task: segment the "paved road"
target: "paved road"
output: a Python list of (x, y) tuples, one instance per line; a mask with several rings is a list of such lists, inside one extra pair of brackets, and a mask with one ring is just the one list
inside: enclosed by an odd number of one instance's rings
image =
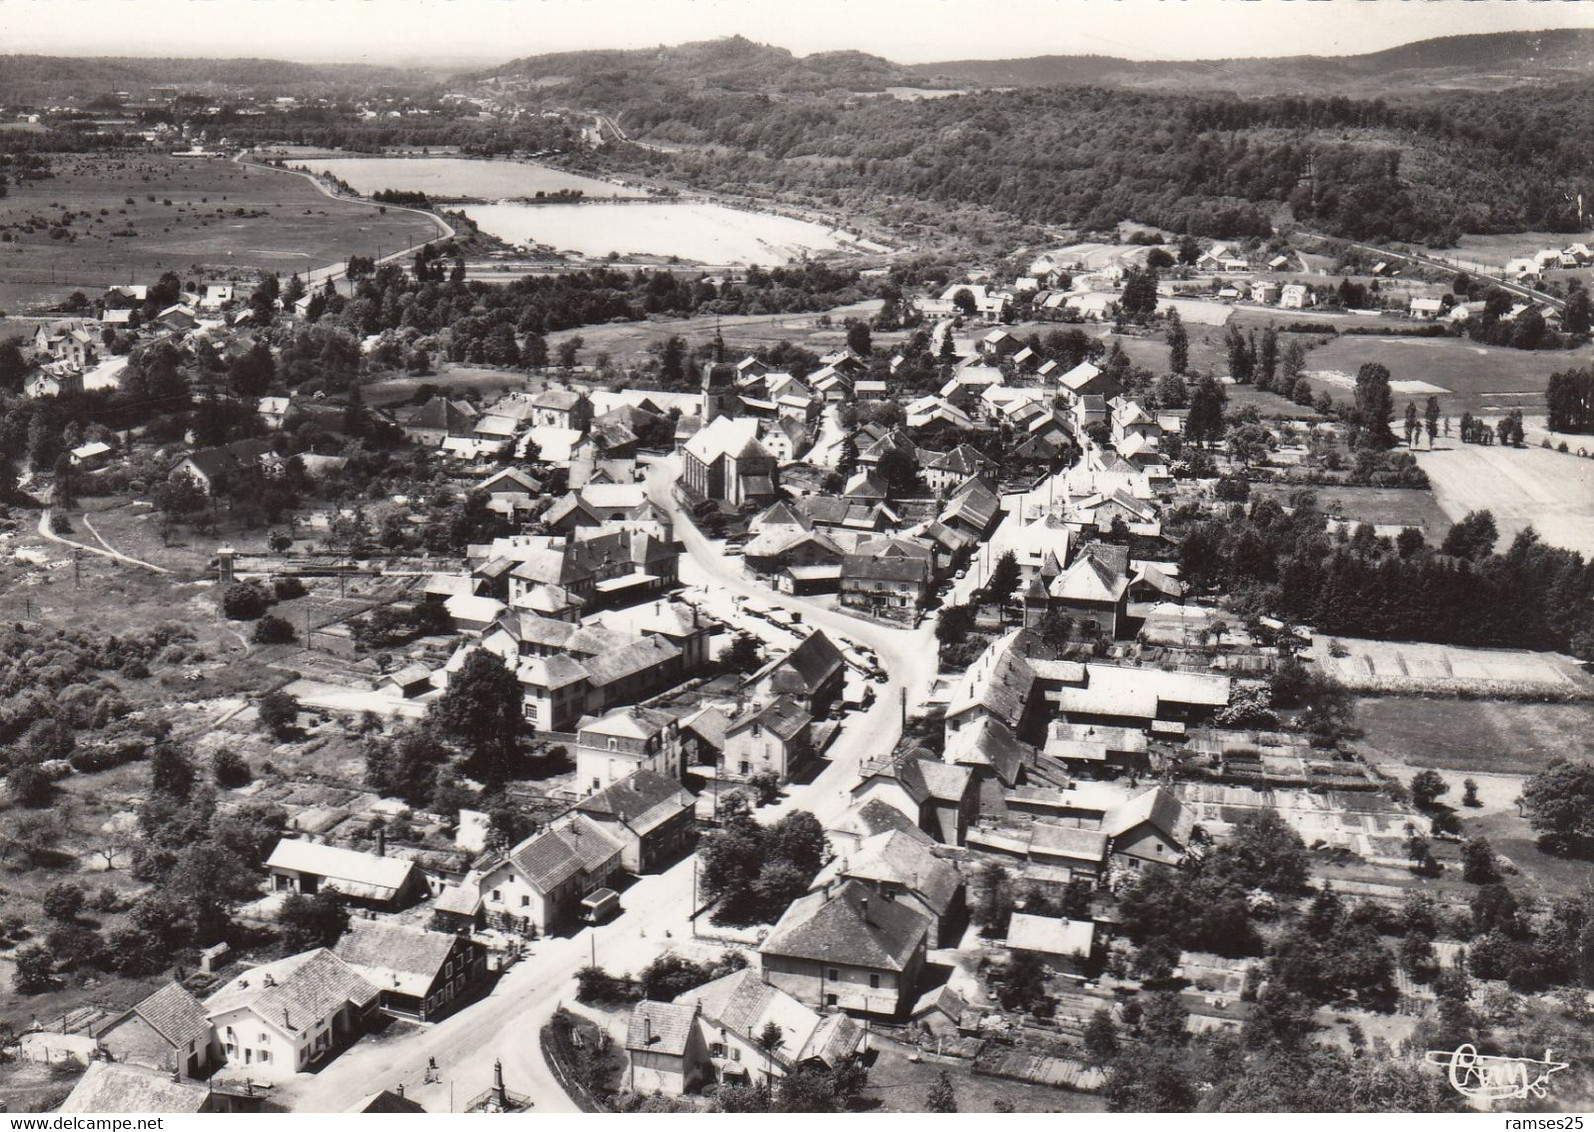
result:
[[(437, 1024), (385, 1040), (361, 1042), (315, 1076), (301, 1076), (277, 1088), (278, 1099), (297, 1112), (341, 1112), (369, 1093), (403, 1083), (407, 1094), (433, 1111), (448, 1111), (450, 1082), (455, 1104), (461, 1104), (490, 1086), (494, 1058), (502, 1058), (507, 1088), (534, 1097), (538, 1112), (576, 1111), (545, 1066), (538, 1043), (539, 1030), (560, 1003), (574, 1000), (574, 974), (593, 957), (612, 970), (636, 971), (677, 940), (689, 938), (694, 876), (692, 857), (663, 873), (642, 878), (623, 894), (623, 912), (607, 925), (586, 929), (572, 937), (538, 941), (486, 999)], [(682, 582), (755, 598), (762, 603), (800, 611), (806, 623), (874, 650), (889, 676), (870, 711), (853, 717), (828, 753), (829, 765), (813, 782), (792, 788), (781, 802), (760, 812), (766, 819), (794, 809), (807, 809), (826, 822), (842, 815), (861, 760), (890, 751), (900, 735), (899, 694), (906, 689), (909, 704), (920, 700), (936, 674), (936, 647), (930, 626), (911, 631), (866, 623), (791, 595), (781, 594), (742, 574), (739, 564), (728, 560), (681, 515), (670, 490), (679, 468), (673, 457), (650, 468), (648, 482), (652, 497), (673, 514), (686, 551), (681, 563)], [(422, 1084), (429, 1057), (437, 1058), (441, 1082)]]
[[(1565, 309), (1565, 300), (1517, 281), (1478, 270), (1478, 266), (1464, 267), (1458, 262), (1447, 261), (1437, 257), (1405, 252), (1398, 252), (1375, 245), (1351, 241), (1344, 241), (1352, 247), (1391, 259), (1407, 261), (1448, 272), (1465, 272), (1471, 275), (1481, 275), (1488, 283), (1536, 302), (1545, 303), (1557, 309)], [(1304, 232), (1304, 234), (1327, 240), (1340, 239), (1318, 233)]]

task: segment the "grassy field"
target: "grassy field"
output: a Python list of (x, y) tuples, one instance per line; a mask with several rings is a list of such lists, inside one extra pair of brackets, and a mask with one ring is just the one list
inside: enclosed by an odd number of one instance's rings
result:
[(1319, 637), (1314, 640), (1313, 655), (1324, 670), (1353, 690), (1390, 694), (1414, 694), (1468, 692), (1473, 694), (1515, 695), (1526, 693), (1564, 697), (1588, 693), (1592, 683), (1574, 660), (1560, 654), (1522, 650), (1473, 648), (1449, 645), (1354, 638), (1335, 638), (1332, 642)]
[[(253, 277), (260, 269), (289, 273), (323, 267), (357, 254), (387, 253), (434, 236), (435, 224), (409, 211), (382, 213), (369, 205), (330, 199), (303, 177), (222, 160), (181, 160), (163, 156), (85, 155), (60, 158), (53, 178), (14, 185), (0, 204), (0, 232), (12, 239), (0, 245), (0, 308), (13, 312), (31, 305), (48, 305), (76, 289), (91, 294), (115, 283), (150, 282), (167, 269), (188, 278)], [(64, 211), (76, 214), (62, 238), (52, 238)]]
[(1524, 527), (1531, 524), (1544, 541), (1594, 557), (1594, 461), (1539, 448), (1511, 448), (1458, 444), (1418, 453), (1419, 464), (1428, 475), (1439, 505), (1455, 520), (1472, 510), (1491, 510), (1505, 545)]
[[(1392, 338), (1355, 335), (1339, 337), (1309, 352), (1306, 372), (1315, 389), (1328, 389), (1337, 400), (1346, 400), (1354, 384), (1354, 377), (1361, 364), (1377, 361), (1390, 370), (1398, 411), (1402, 411), (1406, 400), (1416, 399), (1420, 408), (1430, 391), (1422, 388), (1403, 389), (1398, 383), (1417, 382), (1436, 387), (1442, 411), (1457, 420), (1464, 411), (1496, 418), (1513, 408), (1543, 413), (1543, 393), (1551, 373), (1588, 364), (1593, 355), (1587, 347), (1573, 351), (1527, 351), (1479, 346), (1464, 338)], [(1341, 375), (1339, 384), (1320, 375), (1327, 373)]]
[[(1395, 525), (1417, 527), (1431, 541), (1441, 540), (1453, 521), (1439, 506), (1431, 491), (1396, 488), (1346, 486), (1342, 487), (1315, 487), (1319, 507), (1329, 516), (1372, 525)], [(1288, 485), (1253, 485), (1253, 495), (1270, 495), (1282, 501), (1295, 489)]]
[(932, 1056), (914, 1064), (896, 1045), (877, 1041), (878, 1056), (870, 1069), (868, 1084), (863, 1093), (866, 1105), (874, 1105), (871, 1111), (913, 1113), (925, 1112), (925, 1099), (943, 1068), (949, 1073), (960, 1113), (995, 1113), (995, 1101), (1000, 1098), (1010, 1102), (1014, 1112), (1104, 1112), (1106, 1103), (1097, 1096), (974, 1074), (966, 1061), (948, 1058), (941, 1062)]
[(1469, 773), (1498, 774), (1532, 774), (1543, 768), (1552, 757), (1585, 749), (1590, 712), (1587, 704), (1537, 704), (1502, 701), (1435, 699), (1391, 696), (1362, 698), (1356, 704), (1356, 721), (1364, 734), (1358, 746), (1374, 761), (1395, 760), (1415, 766)]
[[(827, 327), (818, 325), (819, 314), (712, 316), (609, 324), (551, 333), (546, 336), (551, 351), (569, 337), (579, 335), (584, 342), (578, 360), (590, 364), (600, 352), (608, 353), (615, 364), (624, 365), (648, 358), (649, 348), (673, 335), (681, 335), (694, 347), (713, 338), (717, 330), (723, 335), (732, 356), (786, 340), (820, 354), (841, 348), (845, 341), (844, 319), (849, 316), (866, 319), (880, 310), (881, 300), (867, 300), (828, 311), (834, 325)], [(880, 335), (874, 339), (876, 350), (892, 343), (900, 336)]]

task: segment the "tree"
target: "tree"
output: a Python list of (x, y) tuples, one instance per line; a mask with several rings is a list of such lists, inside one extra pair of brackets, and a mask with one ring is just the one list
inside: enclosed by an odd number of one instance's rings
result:
[(41, 906), (46, 916), (53, 920), (67, 924), (75, 923), (86, 902), (86, 893), (80, 885), (68, 882), (61, 882), (53, 885), (45, 891), (41, 900)]
[(1441, 413), (1439, 402), (1436, 396), (1430, 396), (1425, 404), (1424, 417), (1430, 450), (1437, 436)]
[(484, 649), (472, 650), (442, 696), (428, 709), (428, 721), (443, 735), (467, 749), (483, 783), (498, 785), (508, 779), (511, 762), (517, 757), (525, 726), (519, 683), (513, 671), (495, 654)]
[(1524, 784), (1519, 804), (1539, 836), (1539, 846), (1547, 852), (1560, 855), (1584, 854), (1594, 842), (1594, 765), (1586, 761), (1558, 758)]
[(1259, 388), (1266, 390), (1274, 389), (1279, 360), (1278, 332), (1271, 323), (1264, 329), (1256, 357), (1257, 383)]
[(1440, 554), (1475, 560), (1486, 559), (1493, 551), (1498, 538), (1498, 530), (1490, 510), (1470, 511), (1462, 519), (1452, 525), (1440, 547)]
[(1198, 382), (1190, 400), (1190, 408), (1184, 431), (1185, 439), (1198, 444), (1210, 444), (1223, 436), (1223, 407), (1225, 396), (1221, 387), (1210, 375), (1203, 375)]
[(1421, 809), (1431, 809), (1439, 797), (1448, 792), (1450, 786), (1436, 770), (1428, 769), (1419, 772), (1411, 779), (1410, 788), (1414, 803)]
[(719, 654), (718, 661), (723, 670), (727, 672), (750, 674), (756, 671), (763, 663), (764, 655), (762, 644), (755, 635), (745, 632), (738, 632)]
[(1232, 835), (1211, 852), (1204, 870), (1245, 890), (1260, 888), (1280, 895), (1306, 892), (1310, 873), (1310, 860), (1307, 848), (1299, 833), (1273, 810), (1261, 809), (1242, 814), (1235, 823)]
[(963, 315), (967, 317), (973, 317), (978, 311), (977, 301), (971, 290), (966, 287), (960, 287), (953, 293), (951, 300), (954, 307)]
[(232, 620), (256, 620), (263, 615), (267, 607), (267, 598), (260, 588), (250, 583), (237, 583), (228, 587), (223, 594), (221, 604), (223, 615)]
[(297, 953), (321, 947), (332, 947), (347, 929), (348, 915), (336, 896), (329, 893), (319, 893), (309, 896), (293, 892), (284, 901), (278, 913), (278, 921), (283, 942), (290, 953)]
[(1562, 314), (1562, 326), (1567, 334), (1578, 337), (1587, 336), (1590, 331), (1592, 314), (1590, 295), (1580, 281), (1574, 280), (1569, 283), (1565, 307)]
[(1482, 805), (1478, 793), (1478, 783), (1473, 779), (1469, 777), (1463, 780), (1463, 790), (1462, 805), (1471, 808), (1476, 808)]
[(1355, 447), (1381, 451), (1393, 447), (1395, 442), (1389, 423), (1394, 414), (1393, 398), (1390, 386), (1390, 374), (1387, 368), (1377, 363), (1365, 363), (1359, 368), (1356, 380), (1354, 420), (1356, 426)]
[(935, 633), (938, 642), (944, 646), (955, 646), (963, 643), (975, 625), (977, 610), (971, 605), (951, 605), (942, 609), (936, 622)]
[(1007, 551), (999, 556), (984, 587), (986, 598), (998, 604), (1006, 603), (1015, 593), (1022, 579), (1021, 572), (1013, 551)]
[(1125, 277), (1119, 306), (1123, 316), (1128, 321), (1140, 324), (1147, 322), (1156, 311), (1158, 275), (1155, 268), (1147, 266), (1139, 269), (1131, 268)]
[(775, 1051), (779, 1049), (784, 1039), (784, 1032), (777, 1022), (770, 1020), (764, 1026), (755, 1039), (757, 1045), (764, 1052), (766, 1059), (766, 1088), (772, 1087), (774, 1078), (772, 1061)]
[(45, 992), (54, 985), (54, 961), (50, 950), (41, 943), (31, 943), (16, 949), (13, 953), (13, 988), (18, 994), (31, 995)]
[(926, 1104), (927, 1111), (933, 1113), (955, 1113), (959, 1111), (952, 1081), (947, 1069), (941, 1069), (927, 1097)]
[(212, 772), (217, 785), (224, 789), (234, 789), (246, 786), (253, 780), (252, 772), (246, 759), (230, 747), (225, 747), (216, 751), (212, 758)]
[(265, 615), (258, 620), (251, 635), (252, 642), (260, 644), (293, 644), (297, 638), (294, 626), (286, 619), (272, 615)]
[(868, 323), (859, 321), (848, 327), (846, 338), (847, 347), (862, 359), (868, 359), (872, 353), (872, 336)]
[(1484, 885), (1497, 883), (1501, 879), (1493, 850), (1486, 838), (1481, 836), (1464, 842), (1461, 850), (1463, 879), (1469, 883)]
[(1117, 1030), (1108, 1007), (1099, 1007), (1093, 1013), (1083, 1029), (1083, 1048), (1091, 1063), (1098, 1066), (1103, 1066), (1111, 1062), (1118, 1053), (1119, 1045)]
[(260, 721), (270, 735), (279, 741), (285, 741), (296, 732), (300, 705), (292, 695), (280, 690), (276, 690), (262, 695), (257, 702), (257, 709)]
[(1035, 953), (1027, 951), (1014, 951), (1007, 963), (991, 975), (991, 980), (995, 985), (999, 1000), (1004, 1009), (1031, 1012), (1044, 1007), (1051, 1000), (1047, 991), (1045, 965)]

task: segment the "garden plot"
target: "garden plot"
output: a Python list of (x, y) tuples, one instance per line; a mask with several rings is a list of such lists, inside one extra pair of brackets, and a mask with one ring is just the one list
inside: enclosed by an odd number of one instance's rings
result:
[(1486, 649), (1424, 643), (1338, 638), (1332, 643), (1320, 637), (1314, 639), (1311, 657), (1327, 672), (1351, 690), (1388, 693), (1409, 692), (1467, 692), (1484, 695), (1508, 695), (1539, 692), (1576, 694), (1589, 691), (1589, 682), (1577, 672), (1575, 662), (1558, 654), (1524, 650)]

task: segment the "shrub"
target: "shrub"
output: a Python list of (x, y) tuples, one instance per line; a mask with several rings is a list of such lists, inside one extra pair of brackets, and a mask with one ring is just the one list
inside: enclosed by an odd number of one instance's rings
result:
[(217, 786), (228, 789), (239, 788), (248, 785), (252, 780), (252, 774), (248, 762), (235, 751), (229, 748), (222, 748), (215, 753), (212, 760), (212, 768)]
[(308, 592), (306, 586), (300, 578), (291, 576), (277, 579), (273, 582), (273, 591), (277, 600), (282, 601), (289, 600), (304, 596)]
[(299, 705), (297, 700), (292, 696), (279, 690), (267, 693), (259, 698), (258, 711), (261, 723), (271, 735), (280, 741), (291, 737), (296, 727)]
[(258, 620), (250, 638), (256, 643), (269, 645), (293, 643), (296, 639), (296, 632), (292, 624), (283, 618), (267, 614)]
[(222, 611), (227, 618), (234, 620), (256, 620), (264, 614), (267, 604), (265, 596), (258, 587), (251, 584), (239, 583), (228, 587), (222, 598)]

